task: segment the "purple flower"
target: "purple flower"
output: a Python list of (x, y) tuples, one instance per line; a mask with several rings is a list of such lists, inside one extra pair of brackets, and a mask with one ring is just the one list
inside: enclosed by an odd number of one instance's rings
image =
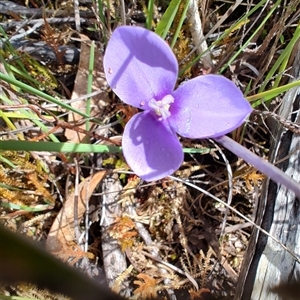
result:
[(175, 56), (166, 42), (153, 32), (139, 27), (121, 26), (114, 31), (109, 41), (104, 58), (104, 69), (107, 81), (114, 92), (126, 103), (142, 110), (131, 118), (125, 127), (122, 142), (122, 150), (127, 162), (134, 172), (144, 180), (149, 181), (161, 179), (171, 174), (179, 168), (183, 160), (183, 150), (176, 133), (184, 137), (198, 139), (220, 137), (240, 126), (252, 110), (250, 106), (239, 89), (229, 80), (222, 76), (216, 75), (199, 76), (182, 84), (174, 91), (178, 74), (178, 64)]

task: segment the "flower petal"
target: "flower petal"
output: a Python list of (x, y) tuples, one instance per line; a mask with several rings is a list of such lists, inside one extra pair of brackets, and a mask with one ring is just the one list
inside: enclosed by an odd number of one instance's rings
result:
[(133, 116), (127, 124), (125, 128), (122, 140), (122, 148), (124, 156), (128, 164), (136, 174), (146, 181), (152, 181), (161, 179), (171, 174), (179, 168), (183, 160), (183, 151), (176, 134), (172, 132), (165, 121), (159, 121), (155, 118), (153, 116), (151, 112), (142, 112)]
[(173, 92), (174, 102), (170, 109), (171, 115), (169, 118), (170, 126), (179, 134), (184, 137), (191, 138), (199, 138), (218, 137), (227, 134), (241, 125), (245, 120), (247, 116), (251, 113), (252, 109), (249, 103), (244, 97), (241, 91), (231, 81), (224, 77), (219, 75), (203, 75), (188, 81), (180, 86), (177, 90)]
[(114, 92), (126, 103), (139, 108), (147, 109), (147, 102), (153, 98), (158, 100), (167, 94), (170, 94), (173, 90), (177, 79), (178, 69), (178, 64), (176, 58), (171, 49), (163, 39), (153, 32), (140, 27), (126, 26), (121, 26), (114, 31), (108, 43), (104, 57), (104, 70), (108, 83)]

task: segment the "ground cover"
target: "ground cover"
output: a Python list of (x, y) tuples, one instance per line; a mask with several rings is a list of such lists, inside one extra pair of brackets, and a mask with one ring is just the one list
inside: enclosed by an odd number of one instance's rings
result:
[[(294, 98), (290, 111), (283, 115), (284, 97), (299, 86), (299, 69), (297, 74), (297, 58), (300, 52), (299, 1), (238, 1), (234, 3), (223, 1), (131, 1), (56, 1), (43, 2), (31, 1), (0, 1), (0, 114), (1, 119), (0, 162), (0, 221), (4, 226), (38, 241), (49, 251), (64, 262), (81, 270), (101, 283), (106, 282), (113, 291), (127, 299), (234, 299), (240, 273), (245, 271), (243, 261), (259, 205), (263, 199), (262, 190), (266, 175), (222, 146), (216, 139), (191, 139), (179, 137), (184, 153), (184, 161), (175, 173), (160, 180), (147, 182), (136, 176), (124, 159), (120, 147), (125, 126), (139, 110), (122, 102), (108, 85), (103, 67), (103, 57), (112, 33), (119, 25), (140, 26), (155, 32), (170, 46), (178, 61), (179, 71), (176, 87), (193, 78), (210, 74), (221, 74), (232, 81), (242, 92), (254, 110), (244, 124), (228, 134), (232, 139), (265, 160), (270, 160), (269, 154), (279, 141), (274, 129), (277, 125), (290, 134), (289, 141), (299, 134), (299, 98)], [(67, 296), (55, 295), (30, 284), (2, 284), (0, 299), (68, 299)], [(296, 250), (284, 247), (277, 238), (276, 243), (297, 261)], [(215, 123), (219, 123), (224, 111), (216, 111)], [(299, 157), (299, 142), (294, 151)], [(280, 161), (287, 161), (288, 157), (282, 157)]]

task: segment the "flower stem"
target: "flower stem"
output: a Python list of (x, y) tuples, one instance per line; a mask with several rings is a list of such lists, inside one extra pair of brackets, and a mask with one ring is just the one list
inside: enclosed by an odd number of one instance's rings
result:
[(300, 198), (300, 183), (298, 183), (272, 164), (256, 155), (227, 136), (223, 136), (215, 139), (216, 141), (229, 150), (235, 154), (240, 157), (266, 175), (276, 183), (281, 184), (285, 186), (290, 190), (295, 193), (296, 197)]

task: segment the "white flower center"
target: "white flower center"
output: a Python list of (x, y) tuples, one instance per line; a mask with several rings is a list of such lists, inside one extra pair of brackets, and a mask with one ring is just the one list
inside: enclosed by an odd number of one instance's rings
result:
[(169, 110), (170, 106), (170, 104), (174, 102), (174, 99), (172, 95), (165, 95), (162, 100), (158, 101), (152, 98), (148, 103), (148, 106), (160, 117), (159, 120), (162, 120), (168, 118), (171, 114)]

